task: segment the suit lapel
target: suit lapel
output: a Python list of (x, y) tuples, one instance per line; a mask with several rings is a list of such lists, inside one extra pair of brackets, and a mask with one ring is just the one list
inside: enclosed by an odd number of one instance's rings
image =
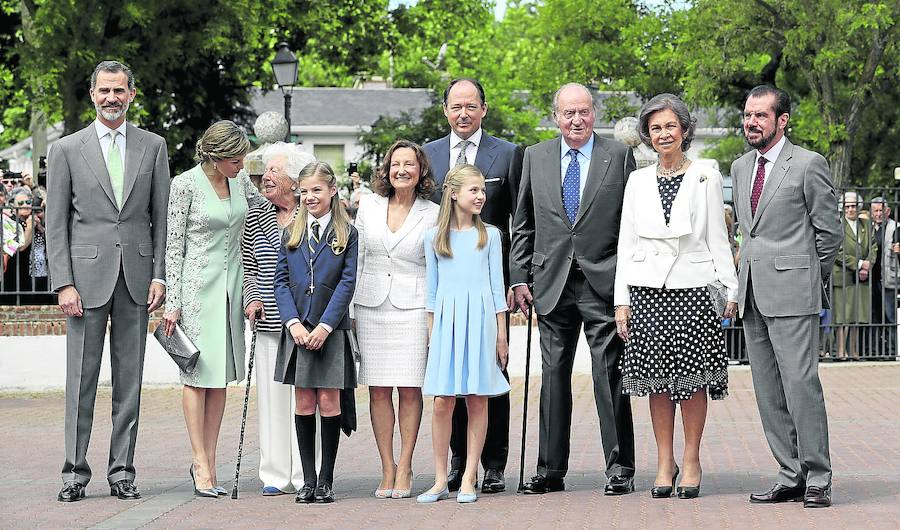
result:
[(756, 215), (753, 220), (753, 228), (758, 223), (759, 219), (783, 181), (790, 167), (790, 160), (792, 157), (793, 145), (787, 138), (781, 152), (776, 160), (770, 175), (766, 179), (762, 193), (757, 208)]
[(122, 202), (123, 207), (129, 197), (131, 192), (134, 187), (146, 146), (143, 142), (144, 138), (140, 131), (132, 125), (127, 124), (126, 147), (126, 154), (124, 180), (124, 188)]
[(674, 199), (670, 212), (670, 218), (668, 229), (671, 237), (679, 237), (693, 232), (691, 219), (692, 215), (691, 200), (693, 196), (695, 187), (699, 185), (699, 180), (700, 176), (693, 171), (694, 163), (688, 169), (684, 176), (678, 191)]
[(611, 157), (607, 150), (603, 147), (601, 139), (594, 133), (594, 145), (592, 150), (590, 163), (587, 178), (575, 222), (576, 225), (580, 219), (590, 206), (597, 194), (602, 184), (606, 177), (610, 164)]
[(548, 197), (567, 227), (571, 228), (572, 224), (569, 220), (562, 202), (562, 183), (560, 147), (562, 140), (558, 137), (548, 144), (548, 151), (545, 155), (541, 174), (546, 175), (545, 184), (545, 195)]
[(478, 148), (474, 165), (486, 176), (490, 169), (497, 155), (495, 151), (496, 145), (497, 145), (493, 138), (485, 133), (482, 133), (481, 143)]
[(752, 151), (744, 155), (733, 163), (731, 172), (734, 176), (733, 187), (733, 192), (737, 209), (736, 214), (740, 222), (744, 224), (752, 224), (753, 221), (749, 203), (749, 182), (745, 180), (749, 170), (747, 169), (748, 163), (752, 164), (752, 162), (746, 162), (753, 159)]
[(314, 264), (322, 253), (325, 247), (328, 246), (329, 241), (334, 238), (333, 229), (333, 222), (329, 222), (326, 228), (320, 233), (322, 234), (318, 243), (315, 247), (315, 252), (311, 259)]
[(94, 123), (83, 130), (81, 151), (86, 163), (92, 172), (112, 204), (117, 207), (117, 202), (115, 198), (105, 161), (102, 152)]
[(426, 206), (421, 199), (417, 198), (400, 229), (396, 233), (392, 245), (387, 235), (387, 223), (385, 223), (386, 230), (385, 235), (385, 246), (389, 253), (394, 247), (408, 235), (423, 219), (423, 212)]
[(437, 153), (435, 159), (430, 161), (432, 165), (432, 169), (438, 190), (442, 190), (443, 183), (446, 175), (449, 170), (450, 142), (450, 136), (448, 135), (437, 142)]

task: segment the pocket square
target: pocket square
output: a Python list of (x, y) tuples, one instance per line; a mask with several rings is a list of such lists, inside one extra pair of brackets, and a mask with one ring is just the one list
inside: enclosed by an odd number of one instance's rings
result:
[(498, 177), (496, 178), (487, 178), (485, 179), (485, 183), (499, 182), (502, 179)]

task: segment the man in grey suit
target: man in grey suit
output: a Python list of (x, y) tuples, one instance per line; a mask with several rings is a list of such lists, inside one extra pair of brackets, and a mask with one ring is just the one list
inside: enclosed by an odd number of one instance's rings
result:
[(59, 140), (50, 151), (48, 170), (47, 240), (52, 286), (67, 317), (67, 365), (65, 423), (65, 462), (62, 469), (63, 486), (57, 500), (70, 503), (82, 499), (92, 473), (86, 459), (107, 322), (111, 320), (110, 337), (112, 380), (112, 428), (107, 476), (111, 495), (127, 500), (141, 498), (134, 481), (133, 457), (137, 437), (141, 384), (149, 314), (162, 304), (165, 296), (164, 263), (169, 177), (167, 150), (164, 138), (125, 123), (126, 111), (136, 95), (133, 75), (125, 65), (114, 61), (102, 61), (92, 74), (90, 92), (96, 111), (96, 120), (87, 127)]
[(537, 313), (542, 354), (538, 472), (525, 487), (525, 493), (540, 494), (563, 490), (569, 455), (572, 402), (571, 377), (578, 336), (582, 323), (591, 353), (594, 395), (600, 421), (600, 433), (606, 460), (606, 495), (628, 494), (634, 490), (634, 442), (630, 399), (622, 393), (622, 379), (618, 364), (624, 345), (615, 332), (613, 297), (617, 245), (625, 183), (636, 164), (630, 147), (594, 134), (595, 107), (591, 93), (581, 84), (566, 84), (553, 97), (553, 115), (562, 136), (530, 147), (525, 151), (521, 184), (513, 227), (511, 270), (515, 306), (524, 311), (533, 302), (528, 282), (534, 282), (534, 308)]
[[(442, 188), (445, 177), (450, 168), (463, 163), (476, 165), (485, 177), (486, 199), (481, 215), (484, 222), (495, 226), (501, 231), (504, 263), (504, 280), (508, 286), (509, 272), (510, 225), (515, 205), (522, 168), (523, 151), (521, 147), (483, 132), (481, 122), (487, 112), (484, 89), (476, 79), (460, 78), (450, 82), (443, 95), (443, 110), (452, 131), (446, 136), (422, 146), (429, 159), (437, 186), (432, 200), (439, 204), (443, 195)], [(509, 395), (505, 394), (488, 399), (488, 426), (481, 459), (485, 474), (482, 484), (482, 493), (495, 493), (505, 491), (504, 473), (509, 451), (509, 428), (510, 406)], [(458, 490), (466, 462), (467, 411), (464, 398), (456, 400), (450, 446), (452, 451), (451, 468), (447, 478), (450, 491)]]
[(818, 372), (818, 316), (823, 306), (823, 283), (829, 275), (842, 240), (842, 228), (828, 164), (821, 155), (792, 144), (784, 135), (790, 116), (790, 97), (782, 90), (760, 85), (751, 91), (744, 106), (743, 126), (747, 142), (754, 148), (731, 164), (735, 185), (735, 211), (744, 235), (740, 254), (738, 303), (743, 322), (758, 407), (767, 441), (781, 469), (771, 490), (749, 496), (752, 503), (770, 503), (803, 500), (805, 508), (831, 506), (831, 472), (825, 404)]

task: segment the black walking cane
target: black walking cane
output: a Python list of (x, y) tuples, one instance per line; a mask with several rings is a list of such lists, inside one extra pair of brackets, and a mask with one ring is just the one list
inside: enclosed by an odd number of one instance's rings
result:
[(248, 410), (251, 380), (255, 354), (257, 335), (255, 319), (251, 324), (252, 328), (252, 333), (249, 364), (248, 366), (247, 381), (243, 410), (238, 453), (233, 488), (231, 498), (238, 499), (238, 495), (239, 477), (246, 421)]
[(527, 314), (526, 358), (523, 409), (520, 462), (519, 481), (517, 493), (522, 493), (524, 490), (524, 469), (526, 442), (526, 432), (528, 416), (528, 397), (530, 382), (530, 365), (532, 334), (532, 324), (533, 304), (528, 307)]

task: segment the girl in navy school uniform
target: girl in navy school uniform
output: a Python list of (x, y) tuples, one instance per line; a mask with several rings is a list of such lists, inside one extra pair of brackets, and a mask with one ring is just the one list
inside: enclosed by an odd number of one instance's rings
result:
[[(285, 242), (280, 249), (274, 283), (275, 297), (284, 326), (275, 366), (274, 380), (295, 386), (296, 407), (295, 424), (305, 482), (295, 498), (297, 503), (334, 502), (333, 475), (341, 428), (341, 390), (356, 388), (356, 376), (350, 336), (351, 328), (348, 309), (355, 288), (357, 263), (357, 234), (337, 194), (337, 182), (332, 168), (324, 162), (312, 162), (301, 171), (298, 180), (300, 207), (294, 222), (286, 232)], [(321, 415), (321, 469), (317, 472), (315, 466), (316, 407)]]
[(448, 497), (448, 455), (453, 413), (457, 397), (465, 397), (468, 412), (468, 421), (466, 466), (457, 497), (458, 503), (470, 503), (476, 501), (475, 480), (487, 429), (487, 398), (510, 392), (510, 387), (502, 372), (508, 361), (505, 318), (507, 309), (503, 279), (501, 234), (497, 228), (483, 223), (479, 216), (485, 202), (485, 179), (477, 167), (468, 164), (456, 166), (447, 173), (436, 227), (425, 233), (424, 241), (426, 264), (426, 310), (429, 318), (430, 340), (423, 393), (435, 396), (432, 426), (436, 479), (433, 487), (417, 497), (418, 503), (432, 503)]

